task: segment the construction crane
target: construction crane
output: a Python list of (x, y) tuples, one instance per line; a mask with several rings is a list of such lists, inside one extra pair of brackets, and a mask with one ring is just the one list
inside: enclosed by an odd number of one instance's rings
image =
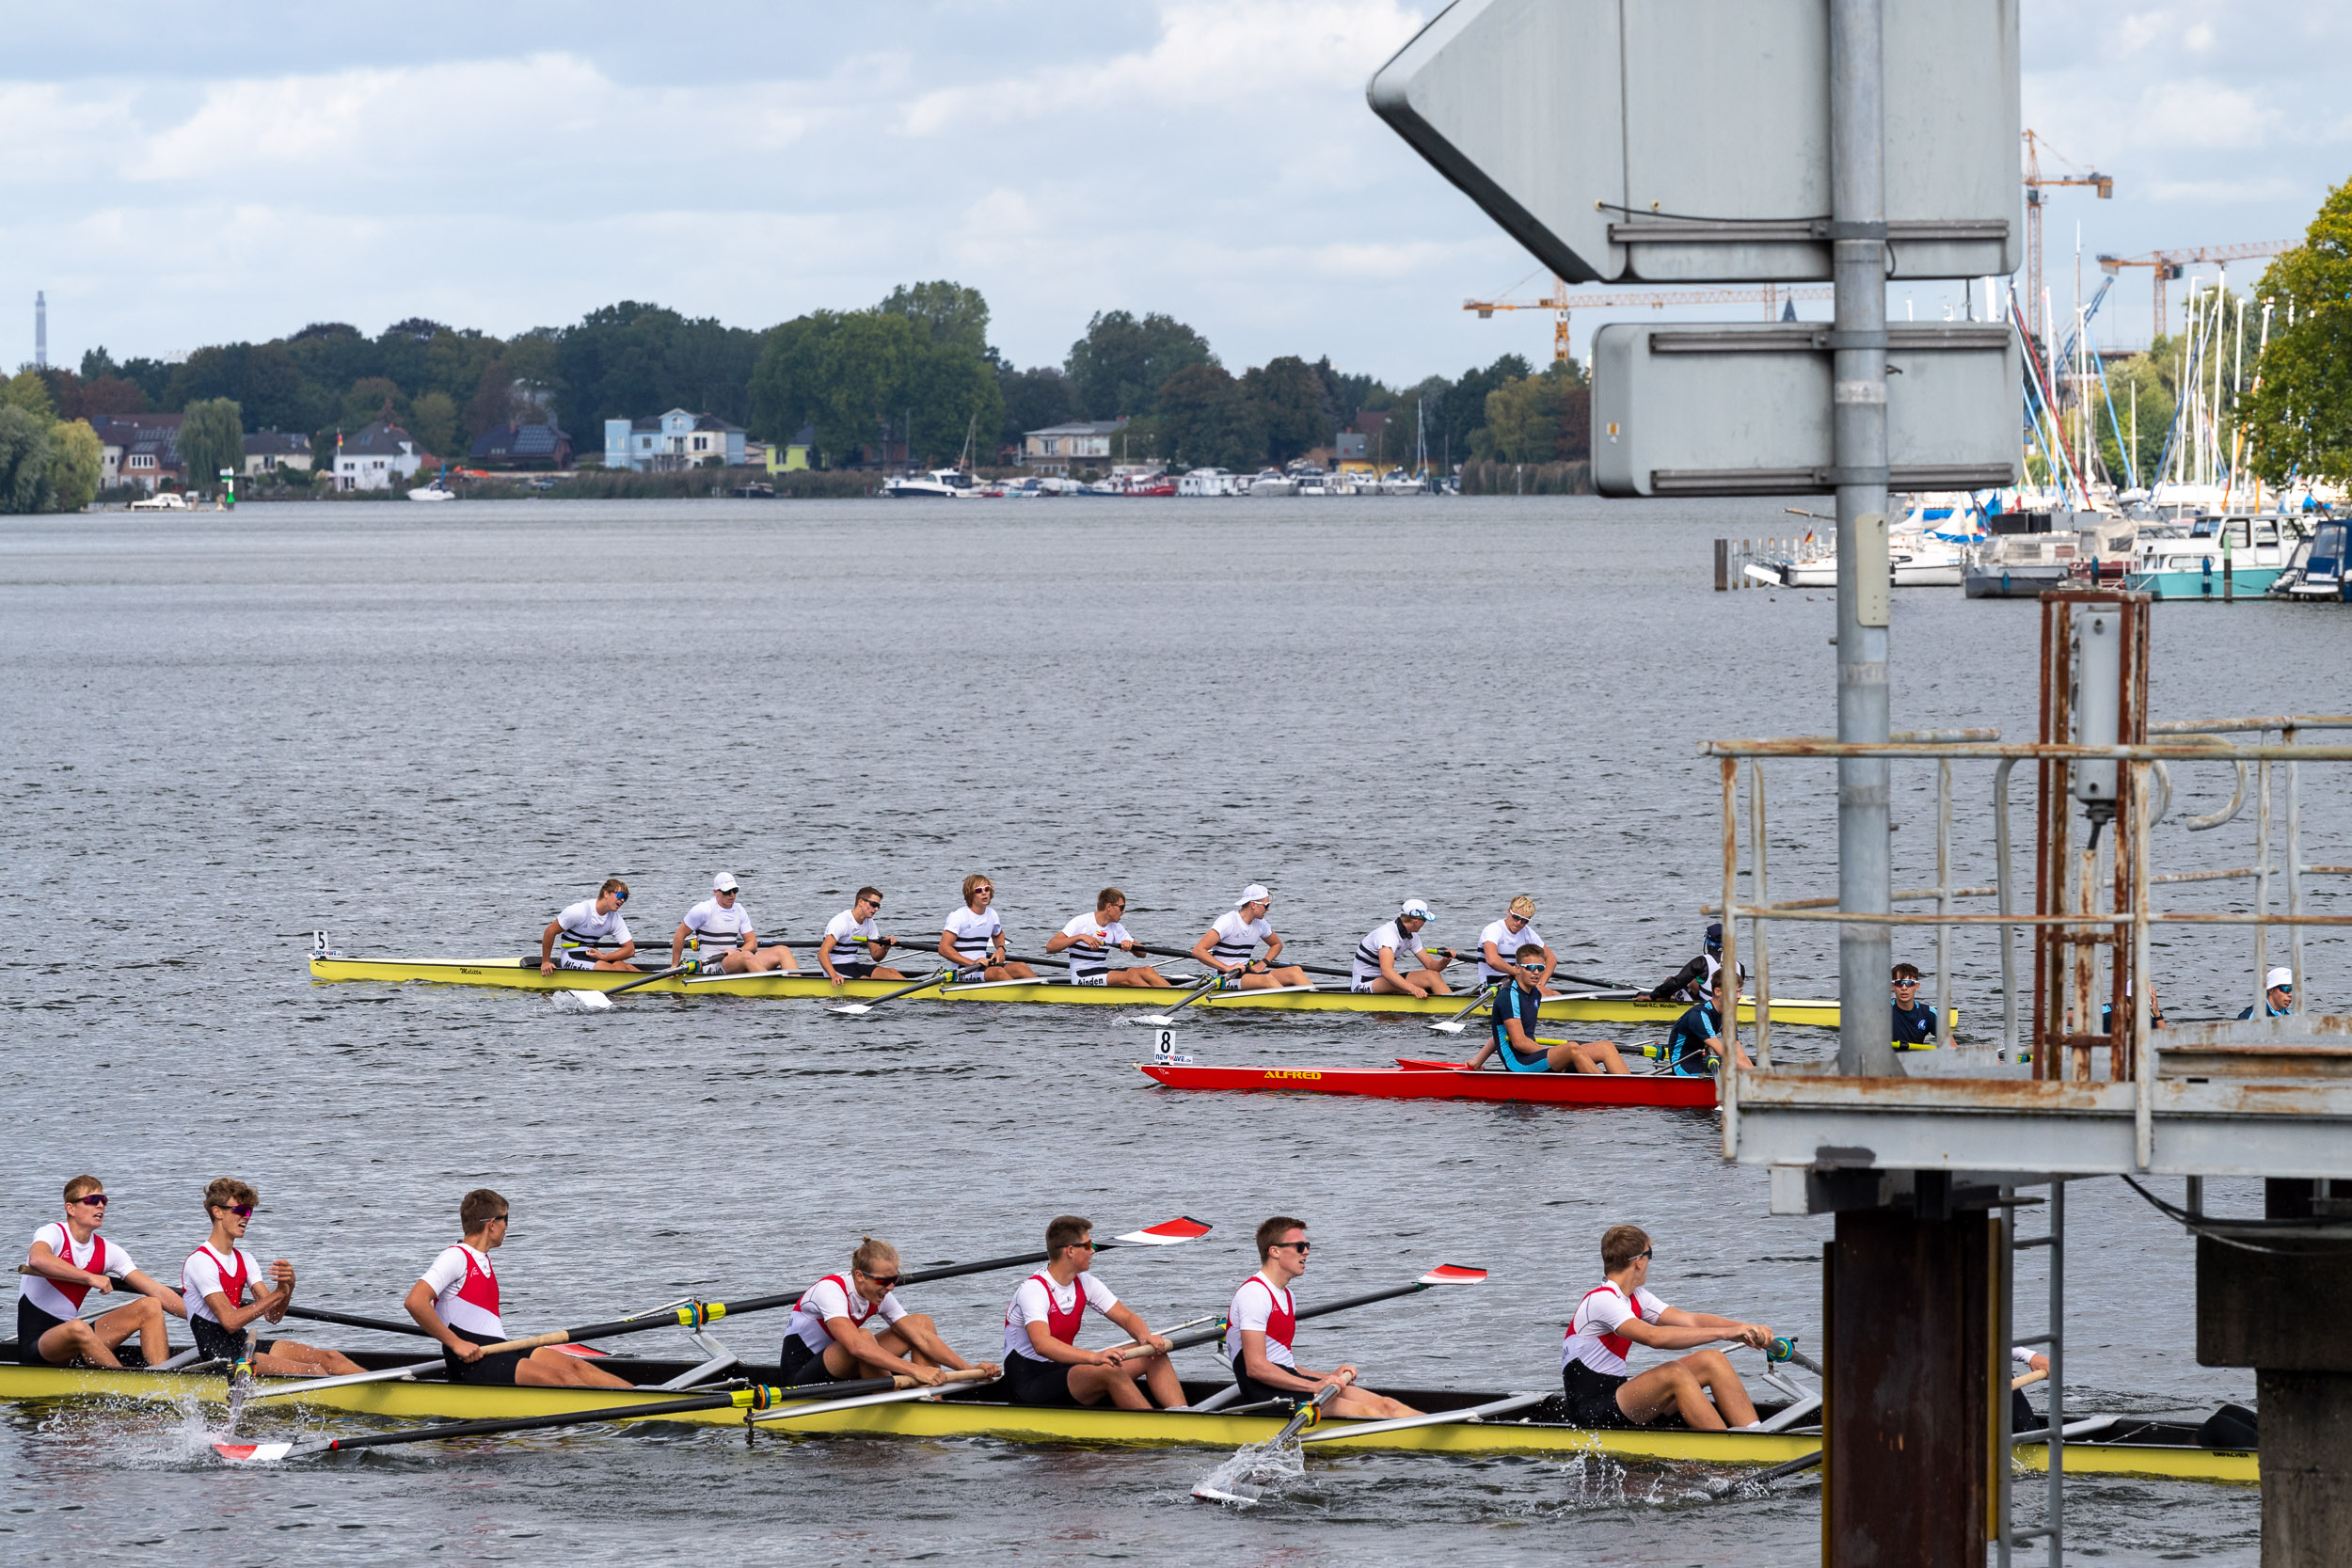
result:
[(1534, 301), (1465, 300), (1463, 309), (1475, 311), (1483, 321), (1498, 310), (1544, 309), (1555, 311), (1554, 361), (1560, 363), (1569, 362), (1570, 310), (1579, 309), (1637, 307), (1663, 308), (1670, 305), (1765, 304), (1771, 315), (1785, 300), (1832, 300), (1835, 292), (1829, 287), (1798, 288), (1769, 284), (1756, 288), (1716, 289), (1570, 295), (1566, 282), (1555, 277), (1550, 293)]
[(2124, 258), (2103, 254), (2095, 258), (2100, 268), (2113, 276), (2125, 267), (2151, 267), (2153, 285), (2153, 336), (2163, 336), (2167, 323), (2167, 282), (2183, 278), (2185, 265), (2203, 263), (2225, 263), (2232, 261), (2276, 255), (2294, 248), (2300, 241), (2270, 241), (2190, 248), (2151, 251), (2141, 256)]
[[(2094, 187), (2099, 199), (2112, 199), (2114, 178), (2093, 170), (2045, 176), (2040, 166), (2040, 153), (2047, 148), (2035, 132), (2027, 130), (2023, 133), (2026, 148), (2025, 161), (2026, 266), (2028, 288), (2026, 302), (2026, 335), (2046, 345), (2048, 324), (2043, 318), (2042, 300), (2044, 292), (2042, 230), (2043, 191), (2048, 188), (2076, 186)], [(2052, 159), (2073, 170), (2072, 162), (2052, 150)]]

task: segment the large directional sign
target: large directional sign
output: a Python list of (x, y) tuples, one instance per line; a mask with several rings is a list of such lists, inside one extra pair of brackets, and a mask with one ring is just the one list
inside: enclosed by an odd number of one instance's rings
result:
[[(1834, 487), (1833, 377), (1828, 326), (1815, 324), (1610, 324), (1596, 330), (1593, 345), (1593, 478), (1599, 493), (1613, 496), (1820, 494)], [(2016, 405), (2021, 370), (2014, 334), (2007, 325), (1897, 325), (1888, 327), (1887, 430), (1891, 488), (1901, 491), (1987, 488), (2016, 483), (2020, 447)]]
[[(1550, 269), (1569, 282), (1641, 280), (1662, 283), (1816, 280), (1831, 277), (1828, 0), (1456, 0), (1373, 78), (1368, 94), (1374, 111)], [(1884, 163), (1890, 280), (2005, 275), (2019, 265), (2020, 115), (2018, 0), (1884, 0)]]

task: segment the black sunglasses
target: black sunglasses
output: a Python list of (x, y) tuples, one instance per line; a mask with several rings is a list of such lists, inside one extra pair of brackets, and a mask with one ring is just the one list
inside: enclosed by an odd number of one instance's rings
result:
[(77, 1203), (103, 1209), (109, 1203), (108, 1196), (103, 1194), (87, 1194), (68, 1201), (72, 1203)]
[(1294, 1248), (1303, 1255), (1311, 1250), (1311, 1243), (1303, 1241), (1296, 1243), (1284, 1242), (1270, 1243), (1270, 1247), (1287, 1247)]

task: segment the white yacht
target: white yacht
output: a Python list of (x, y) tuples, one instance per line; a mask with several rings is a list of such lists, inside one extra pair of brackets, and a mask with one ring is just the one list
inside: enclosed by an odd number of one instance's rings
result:
[(456, 493), (448, 488), (443, 480), (436, 479), (422, 485), (412, 488), (407, 492), (407, 499), (412, 501), (424, 502), (444, 502), (458, 499)]
[(1299, 485), (1296, 480), (1279, 469), (1267, 467), (1248, 483), (1246, 493), (1253, 497), (1295, 497), (1299, 492)]
[(935, 468), (921, 476), (894, 476), (884, 481), (880, 494), (887, 498), (907, 499), (971, 499), (980, 494), (969, 475), (958, 467)]

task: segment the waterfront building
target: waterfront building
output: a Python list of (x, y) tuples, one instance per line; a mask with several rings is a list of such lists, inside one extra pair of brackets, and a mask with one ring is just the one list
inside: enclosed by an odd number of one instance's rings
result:
[(1114, 436), (1127, 422), (1124, 419), (1101, 421), (1076, 421), (1024, 432), (1024, 463), (1037, 473), (1067, 475), (1075, 467), (1105, 469), (1111, 466)]
[(391, 488), (394, 478), (411, 479), (427, 460), (420, 443), (403, 428), (379, 420), (371, 422), (355, 435), (346, 436), (339, 446), (334, 467), (334, 487), (339, 491), (373, 491)]
[(702, 466), (715, 458), (727, 467), (740, 467), (745, 461), (745, 430), (711, 414), (674, 408), (657, 417), (638, 420), (613, 419), (605, 420), (605, 467), (659, 472), (680, 470)]

